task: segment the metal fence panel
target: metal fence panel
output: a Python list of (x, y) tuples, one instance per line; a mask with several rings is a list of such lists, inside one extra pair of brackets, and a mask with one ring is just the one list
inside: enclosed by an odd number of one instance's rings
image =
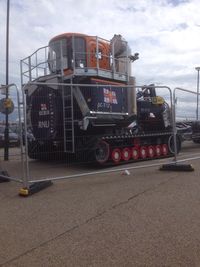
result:
[[(19, 92), (17, 86), (14, 84), (9, 84), (11, 85), (1, 87), (1, 91), (0, 98), (1, 103), (4, 107), (2, 111), (2, 107), (1, 105), (0, 122), (0, 163), (1, 177), (18, 182), (22, 182), (25, 176), (24, 172), (23, 155), (24, 157), (23, 148), (22, 126), (21, 119), (21, 114), (23, 110), (21, 105)], [(7, 124), (6, 123), (6, 112), (8, 112), (8, 141), (5, 133)], [(9, 94), (8, 99), (5, 94), (5, 90), (9, 90)]]
[[(27, 98), (27, 90), (25, 85), (23, 90), (26, 91), (26, 105), (24, 106), (25, 126), (26, 175), (27, 179), (26, 186), (29, 187), (31, 183), (44, 181), (66, 179), (108, 172), (118, 172), (128, 169), (143, 168), (147, 168), (151, 166), (160, 166), (160, 161), (132, 163), (135, 165), (126, 165), (122, 167), (117, 166), (118, 161), (117, 157), (120, 153), (121, 163), (125, 163), (129, 157), (129, 148), (133, 139), (137, 137), (137, 132), (134, 125), (130, 126), (126, 123), (123, 127), (127, 130), (122, 134), (117, 127), (115, 133), (108, 132), (108, 128), (112, 129), (116, 126), (110, 122), (104, 127), (105, 118), (108, 119), (115, 118), (116, 123), (123, 125), (128, 114), (127, 102), (124, 100), (115, 107), (114, 104), (117, 100), (117, 94), (121, 94), (119, 85), (97, 85), (94, 91), (94, 85), (88, 84), (81, 84), (45, 83), (30, 83), (40, 89), (31, 91)], [(109, 158), (114, 152), (117, 158), (109, 169), (104, 170), (95, 164), (94, 155), (95, 151), (104, 149), (108, 141), (112, 146), (112, 151), (109, 151)], [(141, 134), (141, 138), (145, 139), (147, 136), (151, 141), (156, 135), (156, 127), (160, 127), (153, 119), (147, 134)], [(155, 87), (166, 95), (168, 99), (169, 110), (173, 110), (172, 94), (171, 89), (165, 86)], [(176, 138), (175, 125), (171, 112), (170, 119), (172, 127), (165, 134), (164, 127), (160, 132), (161, 137), (166, 134), (170, 135), (171, 139)], [(93, 124), (100, 125), (96, 132), (88, 131), (89, 123)], [(100, 136), (104, 140), (99, 147), (97, 141)], [(140, 153), (146, 153), (147, 146), (144, 145)], [(105, 156), (100, 152), (99, 161), (104, 160)], [(161, 161), (169, 163), (172, 160), (168, 158)], [(140, 90), (145, 88), (138, 86), (133, 89)], [(123, 86), (123, 90), (128, 90), (129, 86)], [(87, 103), (79, 96), (83, 95)], [(156, 101), (152, 97), (150, 101)], [(104, 120), (100, 121), (101, 115)], [(101, 128), (105, 128), (103, 133)], [(157, 145), (159, 150), (161, 145)], [(177, 151), (175, 148), (175, 158)], [(84, 113), (84, 119), (81, 118)], [(99, 105), (104, 102), (104, 105)], [(81, 98), (81, 105), (79, 102)], [(89, 107), (89, 114), (87, 107)], [(153, 149), (155, 151), (156, 145)]]

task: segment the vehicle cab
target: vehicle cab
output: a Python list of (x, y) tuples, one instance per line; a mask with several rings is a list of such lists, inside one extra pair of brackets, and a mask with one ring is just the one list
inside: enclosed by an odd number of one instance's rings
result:
[(129, 58), (130, 54), (130, 50), (128, 46), (126, 41), (119, 35), (114, 36), (110, 42), (106, 40), (95, 36), (90, 36), (82, 34), (74, 33), (66, 33), (57, 36), (50, 40), (49, 45), (49, 50), (48, 61), (50, 73), (60, 73), (64, 76), (75, 75), (96, 76), (100, 76), (106, 78), (115, 79), (125, 81), (127, 80), (130, 72), (130, 65), (131, 63)]

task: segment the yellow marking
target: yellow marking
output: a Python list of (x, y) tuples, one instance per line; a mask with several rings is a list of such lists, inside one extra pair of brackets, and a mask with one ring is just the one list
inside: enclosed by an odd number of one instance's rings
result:
[(12, 106), (12, 100), (8, 98), (9, 99), (5, 99), (4, 103), (2, 104), (4, 104), (4, 108), (11, 108)]
[(163, 97), (159, 96), (154, 97), (152, 99), (152, 103), (155, 104), (164, 104), (164, 102), (165, 102)]
[(24, 196), (28, 196), (29, 194), (29, 192), (27, 188), (21, 188), (19, 192), (19, 195)]

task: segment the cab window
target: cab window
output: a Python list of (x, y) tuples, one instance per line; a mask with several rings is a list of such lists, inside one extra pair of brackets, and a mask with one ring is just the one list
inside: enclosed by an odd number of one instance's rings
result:
[(67, 39), (62, 39), (60, 40), (54, 41), (49, 44), (49, 56), (48, 58), (49, 68), (52, 73), (58, 73), (62, 70), (60, 69), (65, 69), (69, 68), (68, 49), (68, 45)]
[(75, 57), (75, 67), (82, 68), (86, 67), (86, 43), (84, 38), (80, 37), (75, 37), (74, 40)]

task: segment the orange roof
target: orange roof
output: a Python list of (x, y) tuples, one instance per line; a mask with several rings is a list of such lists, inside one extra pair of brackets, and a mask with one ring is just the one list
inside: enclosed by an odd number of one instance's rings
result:
[(88, 37), (88, 35), (79, 33), (65, 33), (58, 35), (54, 37), (49, 41), (51, 42), (57, 40), (59, 40), (66, 37), (77, 36)]

